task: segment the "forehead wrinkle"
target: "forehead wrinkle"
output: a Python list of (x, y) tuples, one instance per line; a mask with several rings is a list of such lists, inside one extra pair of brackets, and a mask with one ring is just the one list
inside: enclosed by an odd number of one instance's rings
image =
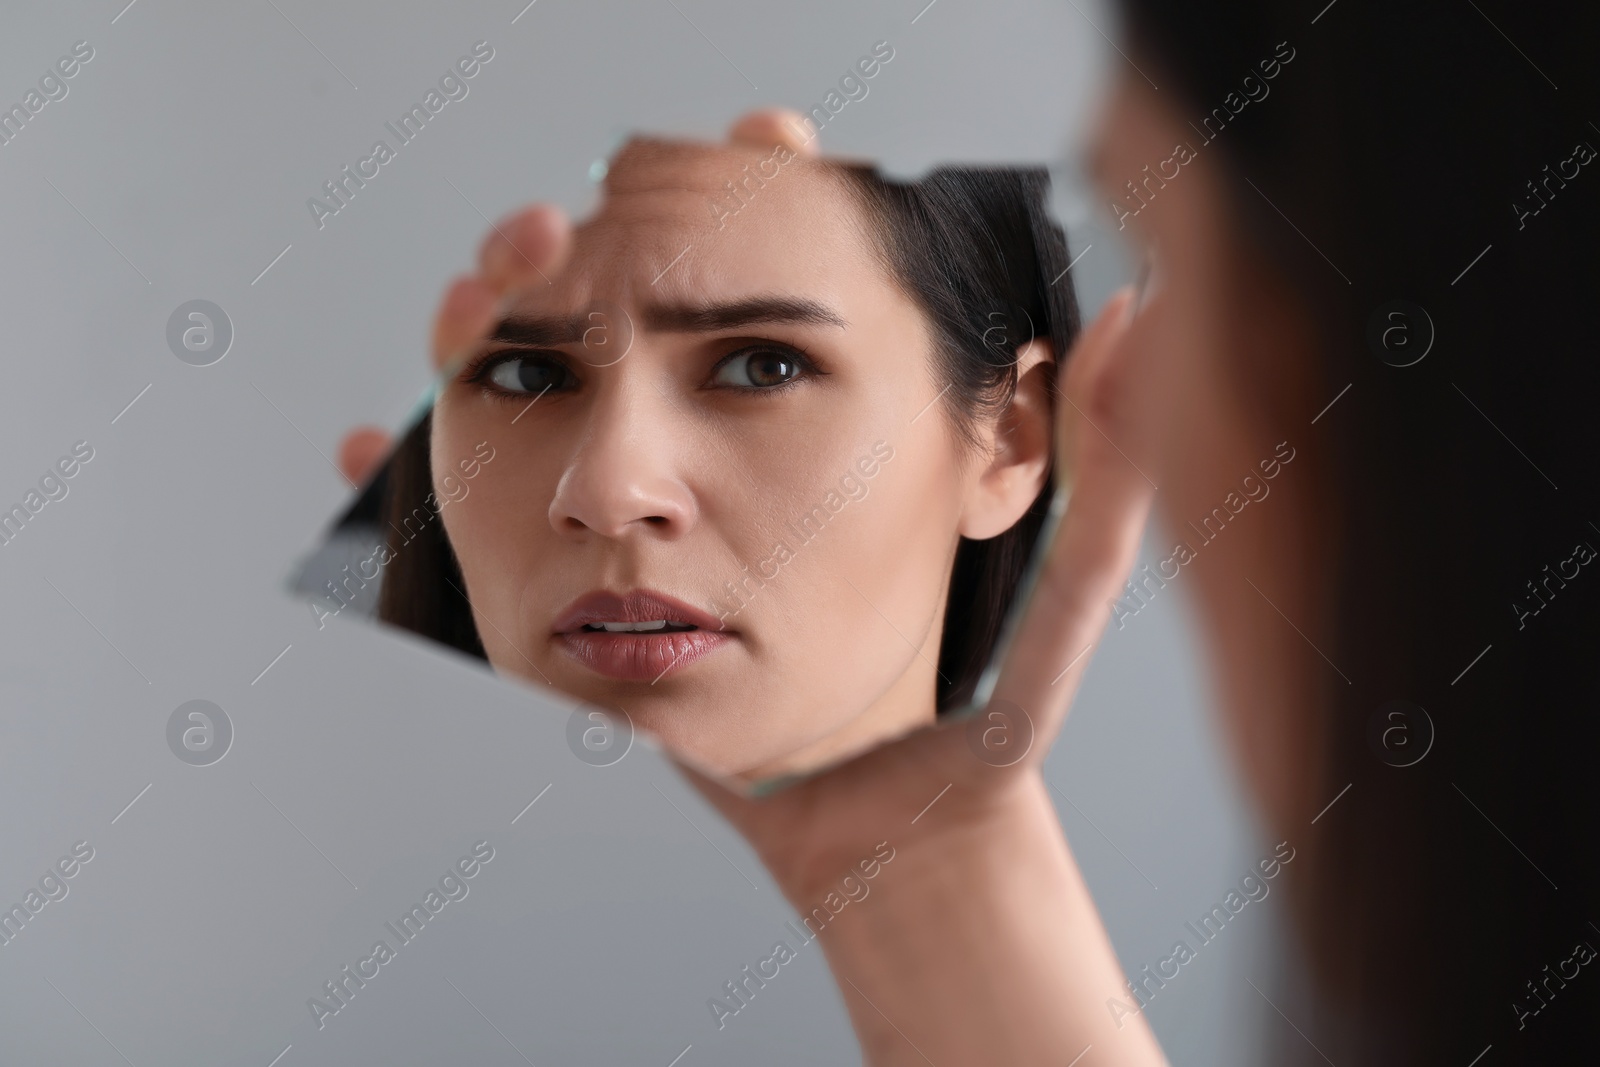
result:
[[(630, 144), (620, 155), (633, 154), (633, 168), (650, 180), (621, 183), (621, 193), (603, 198), (596, 212), (576, 227), (573, 257), (551, 287), (536, 284), (529, 289), (517, 317), (560, 315), (600, 297), (618, 302), (641, 316), (640, 328), (656, 328), (642, 320), (653, 304), (691, 310), (712, 303), (735, 303), (763, 297), (832, 293), (835, 270), (827, 266), (844, 252), (895, 288), (897, 280), (882, 258), (877, 232), (864, 206), (837, 168), (815, 166), (807, 175), (780, 174), (757, 192), (750, 221), (734, 220), (724, 232), (713, 227), (703, 198), (687, 185), (671, 183), (669, 173), (646, 165), (662, 158), (706, 171), (705, 163), (745, 157), (744, 153), (674, 143)], [(788, 264), (794, 268), (758, 282), (740, 263)], [(726, 300), (707, 300), (707, 293), (737, 293)], [(738, 172), (712, 167), (709, 172), (720, 177)], [(783, 164), (785, 173), (806, 160)], [(759, 149), (752, 158), (766, 158)]]

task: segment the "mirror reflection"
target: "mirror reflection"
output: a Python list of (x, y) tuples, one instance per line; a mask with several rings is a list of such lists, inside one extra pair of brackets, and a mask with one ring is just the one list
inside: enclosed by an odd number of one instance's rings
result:
[(445, 352), (430, 401), (295, 584), (319, 619), (361, 612), (484, 660), (496, 673), (551, 688), (648, 731), (681, 759), (746, 786), (807, 774), (967, 707), (998, 646), (1052, 501), (1057, 361), (1079, 329), (1066, 237), (1048, 213), (1049, 173), (1033, 168), (940, 168), (915, 181), (892, 181), (865, 164), (815, 158), (780, 143), (770, 149), (634, 138), (609, 161), (597, 210), (574, 229), (569, 259), (555, 273), (534, 269), (502, 299), (484, 336)]

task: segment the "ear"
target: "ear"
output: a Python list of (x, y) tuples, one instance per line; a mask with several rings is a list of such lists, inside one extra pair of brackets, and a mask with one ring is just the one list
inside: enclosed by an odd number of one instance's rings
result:
[(967, 490), (958, 532), (971, 540), (986, 540), (1007, 531), (1021, 519), (1045, 485), (1052, 457), (1054, 408), (1052, 402), (1056, 370), (1053, 346), (1048, 337), (1037, 337), (1018, 349), (1017, 384), (1011, 404), (985, 429), (984, 444), (988, 458)]

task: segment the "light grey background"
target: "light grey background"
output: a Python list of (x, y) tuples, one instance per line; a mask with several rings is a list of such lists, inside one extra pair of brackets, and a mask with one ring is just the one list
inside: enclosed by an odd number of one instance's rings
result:
[[(1113, 63), (1111, 15), (1098, 3), (957, 0), (753, 5), (728, 2), (344, 4), (259, 0), (233, 5), (113, 0), (0, 15), (0, 104), (17, 103), (57, 58), (87, 39), (95, 56), (0, 154), (0, 318), (7, 355), (0, 405), (0, 507), (10, 508), (80, 439), (95, 456), (0, 555), (0, 904), (11, 905), (78, 839), (97, 854), (0, 954), (0, 1062), (100, 1064), (532, 1063), (839, 1063), (857, 1058), (841, 999), (814, 944), (718, 1032), (705, 1001), (786, 933), (789, 910), (745, 846), (646, 744), (609, 769), (580, 764), (563, 741), (567, 710), (414, 639), (340, 620), (319, 631), (305, 605), (282, 594), (282, 576), (350, 496), (328, 459), (350, 424), (399, 425), (426, 382), (425, 335), (442, 284), (468, 265), (486, 221), (536, 196), (585, 208), (588, 168), (632, 128), (713, 136), (752, 105), (815, 103), (876, 40), (890, 41), (896, 57), (823, 133), (829, 149), (872, 156), (906, 174), (937, 160), (1059, 162)], [(1102, 646), (1048, 770), (1069, 836), (1128, 971), (1155, 961), (1265, 853), (1219, 745), (1181, 577)], [(1282, 1024), (1244, 980), (1272, 989), (1282, 900), (1276, 894), (1242, 916), (1157, 996), (1149, 1014), (1174, 1063), (1236, 1065), (1257, 1059), (1260, 1028)], [(480, 838), (497, 851), (471, 886), (319, 1033), (304, 1004)], [(318, 230), (304, 202), (369, 146), (480, 38), (495, 58), (343, 211)], [(236, 330), (230, 354), (210, 368), (182, 364), (165, 345), (168, 314), (194, 297), (221, 304)], [(222, 705), (236, 730), (231, 752), (211, 767), (186, 766), (165, 746), (168, 715), (197, 697)], [(1128, 272), (1116, 240), (1064, 194), (1086, 305), (1094, 307)]]

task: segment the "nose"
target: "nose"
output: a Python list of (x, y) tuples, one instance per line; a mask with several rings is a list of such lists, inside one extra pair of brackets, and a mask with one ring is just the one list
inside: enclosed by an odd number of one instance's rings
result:
[(667, 398), (651, 395), (647, 385), (644, 389), (621, 387), (597, 398), (590, 413), (590, 423), (560, 479), (549, 510), (550, 523), (559, 535), (580, 540), (595, 535), (613, 540), (637, 535), (676, 541), (693, 528), (699, 513), (694, 493), (681, 476), (680, 458), (689, 428), (677, 424)]

